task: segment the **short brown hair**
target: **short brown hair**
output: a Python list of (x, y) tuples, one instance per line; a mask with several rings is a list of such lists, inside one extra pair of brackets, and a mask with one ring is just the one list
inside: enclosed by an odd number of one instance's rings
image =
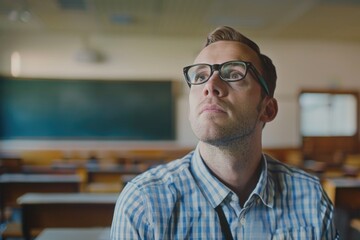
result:
[(269, 91), (269, 95), (273, 97), (276, 85), (277, 76), (275, 67), (272, 62), (270, 58), (260, 52), (259, 46), (254, 42), (239, 32), (232, 28), (227, 26), (223, 26), (217, 28), (212, 32), (208, 35), (207, 40), (205, 46), (207, 46), (215, 42), (220, 41), (235, 41), (243, 43), (249, 47), (258, 54), (263, 69), (264, 75), (264, 79), (268, 85)]

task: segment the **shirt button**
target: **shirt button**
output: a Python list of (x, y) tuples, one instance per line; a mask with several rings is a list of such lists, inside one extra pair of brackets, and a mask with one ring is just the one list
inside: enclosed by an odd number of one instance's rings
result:
[(246, 223), (246, 220), (243, 216), (240, 220), (240, 224), (243, 225), (247, 224)]

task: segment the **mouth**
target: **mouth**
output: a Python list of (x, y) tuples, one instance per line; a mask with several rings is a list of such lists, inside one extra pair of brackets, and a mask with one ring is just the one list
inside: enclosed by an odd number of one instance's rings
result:
[(223, 114), (227, 112), (220, 106), (215, 104), (207, 104), (201, 108), (200, 114), (205, 113), (221, 113)]

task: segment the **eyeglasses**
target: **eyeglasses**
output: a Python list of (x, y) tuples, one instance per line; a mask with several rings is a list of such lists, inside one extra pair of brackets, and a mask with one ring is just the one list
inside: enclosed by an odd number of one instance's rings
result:
[(264, 79), (259, 73), (251, 62), (237, 61), (230, 61), (220, 64), (213, 64), (213, 65), (201, 63), (202, 64), (196, 64), (188, 66), (183, 68), (183, 72), (186, 80), (189, 85), (199, 85), (204, 83), (208, 81), (215, 71), (218, 71), (220, 78), (224, 81), (228, 82), (232, 82), (239, 81), (245, 78), (247, 74), (249, 69), (251, 69), (255, 75), (260, 84), (265, 91), (268, 96), (269, 94), (269, 90), (267, 84)]

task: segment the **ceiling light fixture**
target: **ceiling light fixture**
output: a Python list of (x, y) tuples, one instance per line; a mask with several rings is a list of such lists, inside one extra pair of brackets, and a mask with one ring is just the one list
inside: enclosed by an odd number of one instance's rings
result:
[(26, 10), (11, 10), (8, 15), (8, 19), (13, 22), (22, 22), (26, 23), (30, 21), (32, 17), (32, 15), (30, 11)]
[(82, 40), (82, 45), (83, 45), (80, 49), (76, 51), (75, 56), (76, 61), (84, 63), (99, 63), (104, 61), (105, 60), (105, 56), (101, 52), (90, 45), (88, 37), (83, 37)]

